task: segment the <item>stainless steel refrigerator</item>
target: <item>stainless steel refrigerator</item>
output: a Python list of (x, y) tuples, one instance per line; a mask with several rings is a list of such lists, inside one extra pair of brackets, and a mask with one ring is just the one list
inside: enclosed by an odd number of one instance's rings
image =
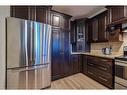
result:
[(51, 80), (51, 27), (50, 25), (37, 22), (28, 20), (21, 19), (10, 17), (9, 17), (6, 19), (7, 25), (6, 39), (7, 45), (6, 43), (7, 48), (6, 53), (7, 54), (6, 59), (7, 59), (6, 66), (6, 85), (7, 89), (40, 89), (45, 88), (50, 86)]

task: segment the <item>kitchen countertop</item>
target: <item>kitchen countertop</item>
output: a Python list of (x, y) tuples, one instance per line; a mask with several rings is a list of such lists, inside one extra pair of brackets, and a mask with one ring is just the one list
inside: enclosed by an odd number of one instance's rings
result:
[(73, 52), (70, 54), (81, 54), (94, 56), (99, 57), (107, 58), (114, 59), (116, 57), (121, 56), (121, 54), (115, 54), (107, 55), (94, 53), (86, 52), (87, 53), (81, 52)]

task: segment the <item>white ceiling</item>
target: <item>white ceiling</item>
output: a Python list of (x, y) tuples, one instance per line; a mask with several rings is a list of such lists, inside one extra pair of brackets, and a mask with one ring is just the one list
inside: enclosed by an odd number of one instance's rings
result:
[(83, 18), (87, 17), (91, 17), (93, 15), (97, 14), (99, 11), (99, 13), (107, 9), (104, 8), (104, 6), (53, 6), (52, 9), (53, 10), (67, 14), (73, 16), (73, 19), (78, 18), (84, 17)]

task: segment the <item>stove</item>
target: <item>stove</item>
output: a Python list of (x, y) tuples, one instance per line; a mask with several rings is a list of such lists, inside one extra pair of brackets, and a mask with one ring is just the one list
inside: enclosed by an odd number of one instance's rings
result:
[(127, 61), (127, 56), (118, 56), (120, 57), (115, 57), (115, 60)]
[(115, 57), (115, 89), (127, 89), (127, 56), (118, 56), (120, 57)]

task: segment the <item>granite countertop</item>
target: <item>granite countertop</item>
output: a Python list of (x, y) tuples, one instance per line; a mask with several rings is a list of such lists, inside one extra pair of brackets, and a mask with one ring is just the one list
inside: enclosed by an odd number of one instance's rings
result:
[(121, 54), (112, 54), (110, 55), (100, 54), (88, 52), (84, 53), (85, 52), (73, 52), (70, 54), (81, 54), (94, 56), (99, 57), (107, 58), (114, 59), (116, 57), (121, 56)]

